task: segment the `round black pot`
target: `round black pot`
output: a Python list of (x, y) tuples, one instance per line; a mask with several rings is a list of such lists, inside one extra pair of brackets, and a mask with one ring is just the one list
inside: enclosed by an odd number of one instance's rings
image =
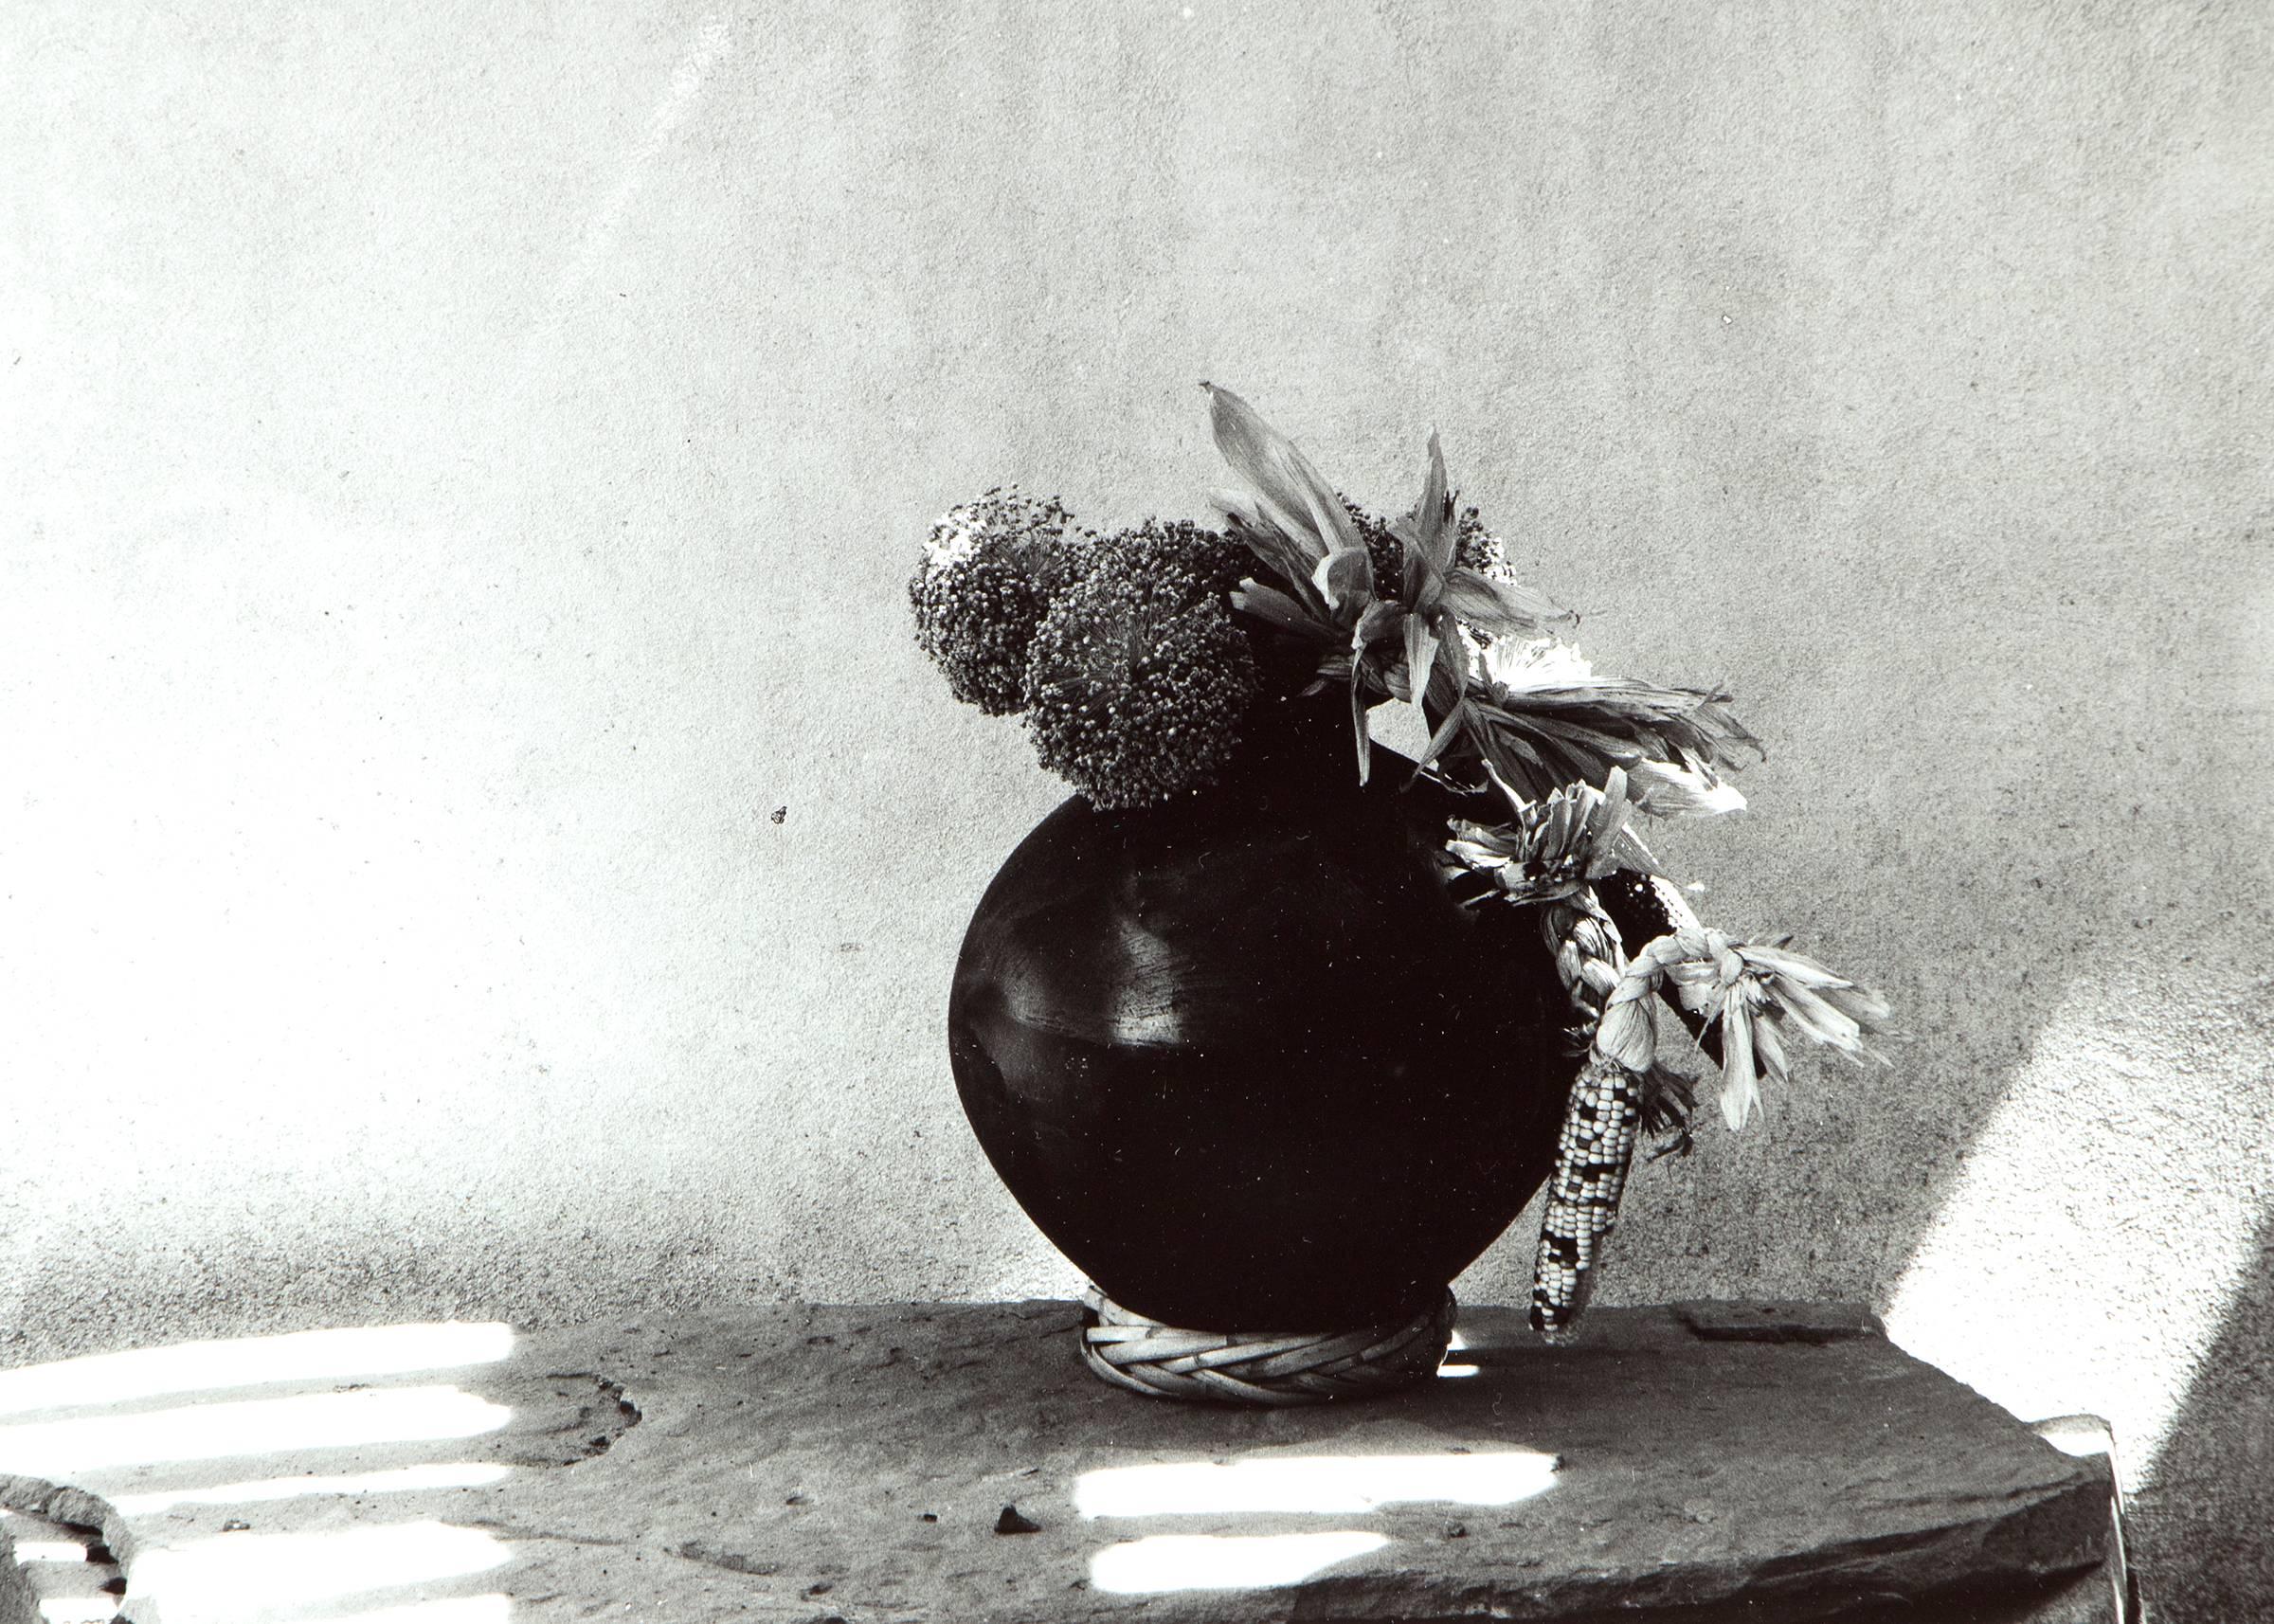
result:
[(1428, 785), (1405, 788), (1412, 762), (1378, 748), (1368, 788), (1358, 786), (1346, 709), (1287, 704), (1217, 786), (1161, 808), (1106, 814), (1073, 797), (1043, 820), (1005, 862), (981, 901), (963, 946), (948, 1010), (952, 1065), (965, 1110), (994, 1168), (1039, 1229), (1105, 1292), (1126, 1308), (1171, 1325), (1219, 1329), (1326, 1329), (1383, 1324), (1424, 1311), (1521, 1210), (1547, 1173), (1573, 1067), (1564, 1000), (1528, 910), (1458, 908), (1431, 859), (1453, 800)]

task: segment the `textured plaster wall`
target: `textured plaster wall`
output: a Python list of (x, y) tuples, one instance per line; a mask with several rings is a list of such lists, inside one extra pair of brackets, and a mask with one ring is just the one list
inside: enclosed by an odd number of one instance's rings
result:
[[(2175, 1609), (2274, 1591), (2257, 1531), (2274, 1520), (2266, 816), (2274, 571), (2268, 266), (2274, 263), (2274, 52), (2255, 6), (1386, 6), (1333, 9), (1197, 0), (1188, 5), (9, 8), (0, 111), (0, 1362), (196, 1333), (476, 1313), (548, 1320), (725, 1300), (1020, 1295), (1073, 1281), (994, 1183), (954, 1106), (939, 1029), (959, 929), (995, 863), (1056, 796), (1015, 729), (954, 707), (908, 639), (901, 583), (931, 514), (1000, 479), (1056, 489), (1093, 521), (1198, 513), (1219, 476), (1195, 379), (1242, 389), (1364, 500), (1406, 501), (1428, 428), (1536, 582), (1585, 612), (1582, 644), (1604, 665), (1732, 687), (1771, 749), (1747, 816), (1663, 839), (1717, 920), (1778, 929), (1885, 986), (1915, 1035), (1885, 1074), (1812, 1064), (1758, 1132), (1639, 1177), (1605, 1297), (1759, 1293), (1869, 1298), (1919, 1346), (2022, 1411), (2114, 1415)], [(1523, 1225), (1463, 1283), (1473, 1301), (1524, 1295)]]

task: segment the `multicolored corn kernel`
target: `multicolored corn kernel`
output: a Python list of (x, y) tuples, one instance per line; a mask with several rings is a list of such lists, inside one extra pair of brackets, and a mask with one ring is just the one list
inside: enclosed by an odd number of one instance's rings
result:
[(1591, 1273), (1602, 1242), (1614, 1227), (1637, 1137), (1642, 1111), (1643, 1079), (1600, 1056), (1591, 1056), (1579, 1070), (1561, 1126), (1536, 1260), (1531, 1323), (1536, 1330), (1553, 1342), (1570, 1331), (1583, 1308), (1592, 1286)]

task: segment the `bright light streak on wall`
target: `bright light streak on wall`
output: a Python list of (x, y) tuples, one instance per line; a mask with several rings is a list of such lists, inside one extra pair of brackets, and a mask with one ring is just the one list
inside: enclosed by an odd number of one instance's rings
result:
[(569, 312), (587, 292), (596, 270), (611, 250), (623, 223), (656, 162), (701, 102), (714, 70), (734, 44), (731, 24), (724, 15), (713, 15), (700, 26), (685, 51), (639, 143), (626, 157), (615, 185), (587, 223), (573, 255), (556, 282), (539, 332), (536, 352), (524, 370), (550, 360), (560, 343), (561, 331)]
[(510, 1354), (515, 1341), (510, 1326), (493, 1323), (436, 1323), (337, 1329), (196, 1343), (79, 1358), (0, 1372), (0, 1416), (81, 1406), (123, 1404), (158, 1397), (279, 1383), (360, 1380), (496, 1362)]
[(355, 1496), (491, 1486), (510, 1477), (511, 1468), (494, 1463), (460, 1462), (411, 1467), (356, 1474), (305, 1475), (115, 1496), (110, 1503), (123, 1515), (135, 1516), (163, 1512), (187, 1505), (248, 1505), (323, 1495)]
[(1507, 1506), (1548, 1489), (1559, 1461), (1553, 1454), (1519, 1450), (1468, 1454), (1308, 1456), (1247, 1459), (1221, 1466), (1214, 1462), (1172, 1463), (1096, 1470), (1081, 1474), (1074, 1487), (1074, 1506), (1084, 1517), (1279, 1512), (1354, 1514), (1395, 1503), (1440, 1503), (1469, 1506)]
[(2149, 986), (2078, 985), (2054, 1012), (1901, 1278), (1886, 1317), (1892, 1340), (2028, 1420), (2084, 1411), (2110, 1421), (2128, 1479), (2150, 1469), (2255, 1247), (2274, 1160), (2274, 1126), (2249, 1105), (2265, 1087), (2248, 1060), (2256, 1048), (2231, 1011), (2247, 1007), (2247, 994), (2227, 995), (2215, 971), (2195, 982)]
[(63, 1479), (110, 1467), (258, 1455), (385, 1443), (465, 1438), (501, 1430), (512, 1418), (511, 1409), (450, 1387), (424, 1387), (321, 1394), (0, 1427), (0, 1471)]
[[(399, 1525), (308, 1534), (228, 1534), (147, 1553), (135, 1561), (130, 1574), (133, 1595), (154, 1602), (166, 1624), (239, 1624), (251, 1617), (290, 1618), (298, 1609), (321, 1614), (326, 1599), (436, 1582), (503, 1567), (512, 1558), (508, 1543), (480, 1530), (424, 1521)], [(464, 1624), (506, 1616), (496, 1597), (401, 1606), (363, 1616), (421, 1624)], [(463, 1611), (467, 1601), (483, 1604), (472, 1612)]]
[(1301, 1582), (1340, 1562), (1381, 1549), (1390, 1543), (1386, 1536), (1374, 1532), (1336, 1531), (1264, 1536), (1156, 1536), (1110, 1546), (1092, 1559), (1091, 1582), (1097, 1591), (1118, 1594), (1158, 1594), (1181, 1591), (1280, 1587)]

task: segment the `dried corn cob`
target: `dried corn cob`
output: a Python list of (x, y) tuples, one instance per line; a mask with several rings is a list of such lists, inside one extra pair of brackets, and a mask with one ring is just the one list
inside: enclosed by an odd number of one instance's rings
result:
[(1642, 1114), (1642, 1078), (1615, 1060), (1592, 1053), (1581, 1068), (1562, 1124), (1536, 1260), (1531, 1322), (1535, 1329), (1553, 1343), (1567, 1334), (1590, 1296), (1595, 1260), (1615, 1224)]
[(1781, 1083), (1788, 1067), (1779, 1030), (1788, 1025), (1850, 1055), (1869, 1056), (1863, 1035), (1885, 1030), (1888, 1007), (1877, 995), (1781, 947), (1751, 945), (1691, 923), (1656, 937), (1620, 964), (1608, 990), (1602, 987), (1604, 961), (1589, 957), (1586, 945), (1607, 936), (1616, 956), (1617, 932), (1601, 910), (1567, 898), (1548, 910), (1563, 926), (1557, 963), (1579, 965), (1565, 980), (1578, 1004), (1599, 1009), (1587, 1060), (1582, 1066), (1564, 1118), (1536, 1264), (1532, 1323), (1551, 1342), (1569, 1330), (1585, 1306), (1600, 1244), (1614, 1226), (1639, 1125), (1654, 1098), (1671, 1087), (1656, 1061), (1651, 1002), (1662, 992), (1672, 992), (1680, 1008), (1717, 1028), (1724, 1068), (1723, 1113), (1731, 1128), (1742, 1128), (1759, 1104), (1760, 1074)]
[(1568, 1332), (1589, 1296), (1597, 1254), (1615, 1223), (1640, 1127), (1656, 1086), (1665, 1096), (1655, 1107), (1659, 1118), (1683, 1115), (1668, 1078), (1651, 1063), (1647, 1023), (1639, 1060), (1632, 1065), (1598, 1043), (1606, 1012), (1615, 1001), (1638, 996), (1623, 985), (1628, 965), (1619, 928), (1600, 904), (1591, 882), (1611, 868), (1629, 815), (1624, 774), (1615, 769), (1602, 791), (1576, 785), (1535, 805), (1518, 803), (1515, 835), (1469, 827), (1453, 846), (1457, 857), (1490, 872), (1506, 895), (1541, 904), (1541, 927), (1567, 995), (1580, 1019), (1573, 1030), (1575, 1046), (1587, 1053), (1563, 1115), (1536, 1260), (1532, 1324), (1552, 1341)]
[(1582, 1019), (1575, 1034), (1587, 1056), (1574, 1083), (1561, 1128), (1536, 1258), (1531, 1323), (1552, 1342), (1569, 1332), (1591, 1291), (1596, 1257), (1615, 1221), (1642, 1116), (1647, 1077), (1596, 1048), (1607, 1002), (1622, 988), (1627, 963), (1617, 928), (1583, 886), (1543, 908), (1541, 924), (1567, 995)]
[[(1732, 1129), (1743, 1126), (1760, 1100), (1759, 1078), (1783, 1079), (1787, 1064), (1780, 1032), (1788, 1025), (1850, 1055), (1868, 1055), (1861, 1037), (1884, 1029), (1888, 1007), (1877, 995), (1774, 943), (1756, 947), (1702, 926), (1678, 891), (1651, 869), (1649, 854), (1625, 827), (1630, 806), (1626, 775), (1615, 768), (1600, 790), (1575, 784), (1533, 803), (1490, 774), (1513, 819), (1494, 825), (1455, 820), (1443, 857), (1449, 870), (1491, 887), (1469, 898), (1537, 906), (1552, 959), (1579, 1020), (1573, 1034), (1586, 1053), (1563, 1116), (1536, 1263), (1532, 1324), (1552, 1342), (1570, 1330), (1590, 1294), (1593, 1267), (1615, 1219), (1639, 1128), (1675, 1130), (1667, 1149), (1688, 1150), (1688, 1083), (1658, 1063), (1651, 1003), (1666, 995), (1723, 1072), (1722, 1111)], [(1630, 957), (1626, 941), (1646, 944)]]

